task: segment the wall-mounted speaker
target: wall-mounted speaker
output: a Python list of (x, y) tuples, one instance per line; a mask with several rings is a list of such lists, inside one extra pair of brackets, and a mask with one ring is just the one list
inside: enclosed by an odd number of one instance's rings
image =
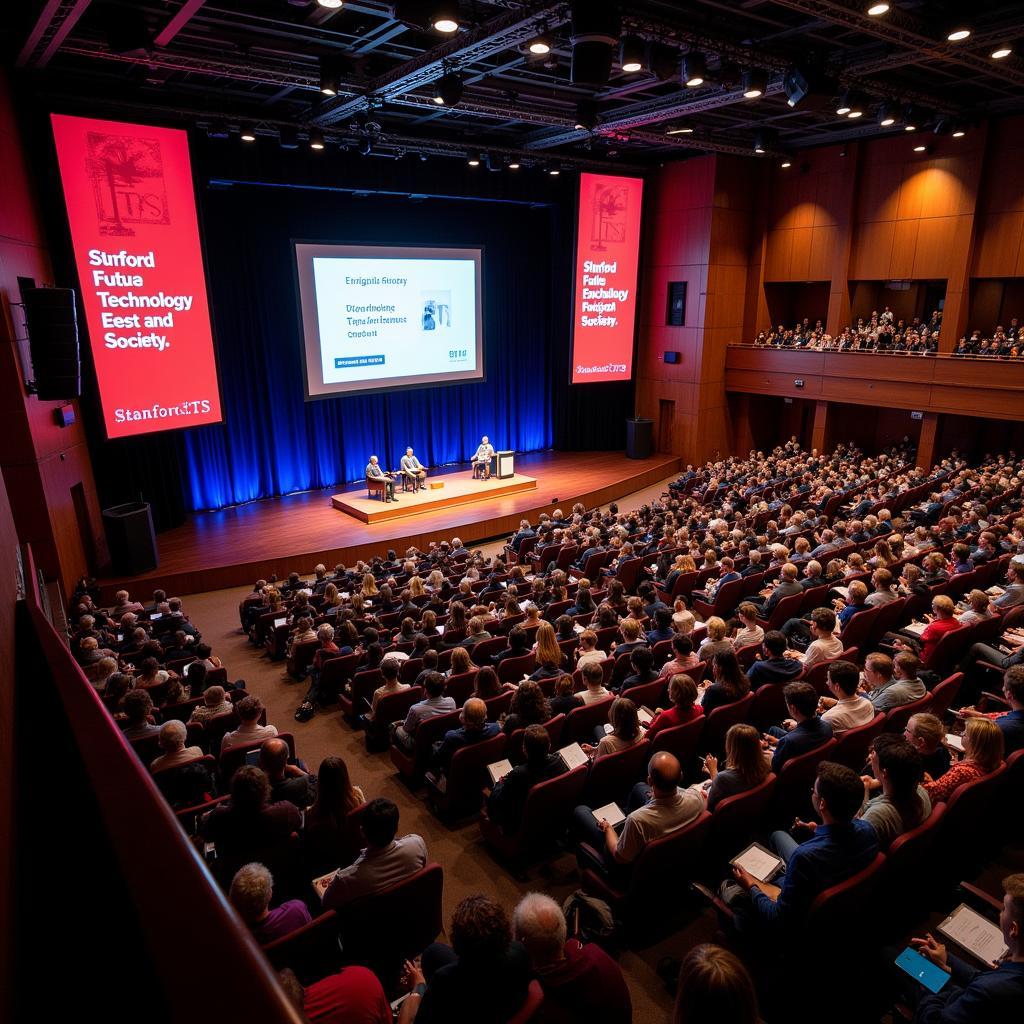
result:
[(685, 313), (687, 290), (687, 282), (683, 281), (668, 282), (666, 325), (671, 326), (685, 326)]
[(30, 288), (22, 292), (30, 352), (37, 396), (44, 400), (73, 399), (80, 395), (80, 366), (75, 294), (73, 289), (43, 288)]

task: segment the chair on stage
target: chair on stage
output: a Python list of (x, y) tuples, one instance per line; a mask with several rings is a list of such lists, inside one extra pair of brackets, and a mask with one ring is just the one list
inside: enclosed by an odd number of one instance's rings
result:
[(381, 502), (385, 500), (387, 488), (387, 481), (384, 479), (377, 479), (366, 476), (366, 485), (369, 498), (373, 498), (375, 494), (379, 495)]

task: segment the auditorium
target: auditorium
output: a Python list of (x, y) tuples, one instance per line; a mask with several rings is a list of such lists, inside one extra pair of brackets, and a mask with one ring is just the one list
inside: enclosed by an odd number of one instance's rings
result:
[(1024, 1018), (1024, 4), (977, 0), (25, 0), (5, 5), (0, 72), (0, 647), (0, 1019), (78, 1018), (90, 991), (106, 1024), (1003, 1024)]

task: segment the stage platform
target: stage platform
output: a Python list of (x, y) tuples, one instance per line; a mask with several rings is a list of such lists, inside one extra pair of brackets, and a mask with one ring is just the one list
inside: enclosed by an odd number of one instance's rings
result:
[[(371, 557), (391, 547), (401, 551), (412, 545), (419, 547), (457, 535), (467, 544), (514, 533), (521, 518), (533, 519), (558, 505), (567, 511), (578, 500), (589, 507), (612, 501), (676, 473), (680, 461), (677, 456), (655, 455), (643, 460), (630, 460), (621, 452), (547, 452), (517, 456), (517, 468), (537, 482), (529, 490), (490, 497), (467, 504), (425, 508), (417, 514), (383, 522), (366, 523), (339, 513), (332, 505), (332, 488), (310, 491), (194, 515), (181, 526), (157, 535), (159, 568), (134, 578), (100, 579), (105, 603), (123, 583), (138, 599), (148, 599), (153, 589), (160, 586), (177, 595), (247, 585), (272, 573), (283, 579), (291, 570), (309, 574), (317, 561), (332, 566)], [(359, 483), (343, 493), (366, 496), (365, 486)], [(403, 502), (385, 509), (413, 507)]]
[(537, 488), (537, 479), (517, 473), (502, 480), (492, 476), (489, 480), (474, 479), (470, 469), (428, 477), (424, 486), (417, 493), (402, 490), (400, 480), (395, 481), (396, 501), (386, 503), (376, 496), (368, 497), (364, 485), (332, 496), (331, 501), (333, 507), (365, 523), (378, 523), (422, 514), (428, 511), (494, 499)]

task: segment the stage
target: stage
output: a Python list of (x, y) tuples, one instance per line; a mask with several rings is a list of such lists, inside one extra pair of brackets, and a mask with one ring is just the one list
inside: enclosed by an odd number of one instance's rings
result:
[[(567, 511), (577, 501), (589, 507), (613, 501), (675, 473), (680, 463), (677, 456), (655, 455), (643, 460), (631, 460), (619, 452), (548, 452), (517, 456), (517, 468), (537, 483), (528, 490), (489, 497), (469, 503), (413, 510), (411, 493), (396, 505), (375, 502), (383, 509), (399, 509), (401, 518), (366, 524), (332, 507), (332, 488), (256, 501), (224, 510), (194, 514), (181, 526), (157, 535), (159, 568), (133, 578), (100, 579), (104, 601), (111, 601), (114, 591), (124, 584), (138, 600), (148, 599), (156, 586), (176, 595), (250, 585), (258, 578), (274, 574), (283, 579), (291, 570), (309, 574), (317, 562), (349, 564), (392, 548), (401, 551), (412, 545), (425, 549), (429, 543), (459, 536), (467, 544), (514, 533), (521, 518), (533, 519), (557, 505)], [(365, 485), (361, 482), (342, 492), (350, 498), (366, 497)], [(455, 474), (469, 481), (469, 465)]]
[(334, 508), (365, 523), (376, 523), (419, 515), (442, 508), (485, 501), (489, 501), (512, 494), (536, 489), (538, 482), (535, 478), (516, 473), (502, 480), (493, 475), (489, 480), (475, 479), (469, 469), (429, 475), (418, 492), (403, 491), (400, 477), (395, 480), (395, 501), (386, 503), (378, 496), (368, 497), (365, 485), (331, 496), (331, 503)]

